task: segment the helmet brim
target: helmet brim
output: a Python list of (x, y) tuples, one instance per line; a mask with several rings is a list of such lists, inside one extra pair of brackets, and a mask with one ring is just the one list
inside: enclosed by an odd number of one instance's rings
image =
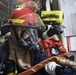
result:
[(14, 25), (9, 24), (6, 24), (1, 26), (2, 27), (20, 27), (31, 28), (40, 28), (42, 26), (36, 25), (22, 25), (16, 24), (18, 25), (14, 24)]

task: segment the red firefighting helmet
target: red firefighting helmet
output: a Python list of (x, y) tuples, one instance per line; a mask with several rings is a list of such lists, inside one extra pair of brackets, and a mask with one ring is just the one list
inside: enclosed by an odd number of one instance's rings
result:
[(12, 13), (11, 13), (9, 21), (11, 21), (15, 24), (22, 25), (28, 25), (29, 23), (32, 24), (36, 24), (38, 22), (37, 18), (36, 13), (35, 13), (30, 9), (26, 7), (22, 8), (18, 8), (12, 11)]

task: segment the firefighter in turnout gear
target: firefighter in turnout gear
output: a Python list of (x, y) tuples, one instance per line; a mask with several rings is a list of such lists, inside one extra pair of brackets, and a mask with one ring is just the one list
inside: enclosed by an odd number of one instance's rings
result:
[[(38, 38), (37, 31), (40, 30), (42, 30), (42, 32), (44, 31), (46, 27), (45, 27), (44, 23), (43, 23), (38, 15), (32, 10), (28, 7), (24, 6), (26, 7), (21, 6), (23, 7), (19, 7), (12, 11), (12, 12), (8, 21), (9, 21), (10, 24), (8, 25), (10, 28), (11, 35), (10, 36), (8, 39), (9, 51), (9, 56), (7, 56), (8, 58), (7, 64), (3, 65), (2, 66), (2, 70), (4, 69), (5, 67), (5, 72), (4, 74), (3, 73), (3, 71), (2, 71), (0, 71), (0, 74), (7, 75), (14, 75), (18, 74), (19, 75), (19, 73), (26, 71), (34, 66), (39, 63), (51, 57), (51, 56), (55, 56), (55, 54), (51, 52), (53, 54), (51, 55), (52, 54), (48, 55), (45, 51), (44, 53), (44, 50), (49, 47), (49, 49), (51, 45), (52, 44), (53, 44), (53, 40), (51, 44), (47, 41), (45, 42), (50, 45), (45, 48), (43, 44), (45, 44), (44, 40), (41, 39), (40, 41)], [(35, 73), (32, 74), (31, 72), (31, 75), (43, 75), (41, 74), (47, 75), (51, 75), (49, 74), (53, 75), (58, 73), (56, 72), (61, 68), (60, 65), (55, 62), (50, 62), (46, 64), (45, 65), (45, 66), (37, 71), (33, 70)], [(58, 46), (61, 46), (57, 48), (60, 49), (58, 48), (62, 48), (62, 50), (58, 51), (60, 50), (57, 50), (56, 56), (68, 58), (68, 54), (67, 53), (64, 49), (64, 47), (63, 49), (60, 42), (60, 45)], [(59, 41), (56, 41), (55, 45), (53, 45), (55, 47)], [(26, 74), (24, 75), (28, 75), (30, 74)], [(21, 0), (23, 1), (25, 0)]]
[[(16, 65), (14, 66), (16, 66), (17, 74), (22, 72), (22, 71), (26, 70), (30, 68), (41, 61), (39, 59), (38, 57), (40, 53), (41, 57), (44, 53), (45, 56), (45, 59), (49, 57), (50, 56), (46, 55), (43, 51), (43, 48), (39, 46), (41, 46), (37, 40), (38, 40), (37, 37), (36, 29), (43, 30), (44, 30), (45, 27), (42, 21), (40, 21), (40, 17), (34, 12), (30, 9), (27, 7), (23, 7), (21, 8), (17, 8), (14, 10), (13, 11), (10, 16), (9, 20), (8, 20), (10, 24), (9, 27), (10, 25), (10, 29), (11, 35), (9, 39), (8, 38), (9, 42), (9, 59), (15, 62)], [(36, 75), (40, 73), (39, 71), (38, 73), (34, 74)], [(8, 75), (9, 75), (12, 73), (10, 72)]]

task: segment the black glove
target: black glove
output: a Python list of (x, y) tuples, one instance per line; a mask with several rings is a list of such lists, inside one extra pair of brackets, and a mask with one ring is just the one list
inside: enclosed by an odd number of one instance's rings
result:
[[(50, 28), (48, 32), (47, 33), (48, 37), (49, 36), (51, 36), (55, 34), (60, 35), (62, 32), (63, 34), (63, 32), (60, 27), (60, 25), (53, 25), (53, 28)], [(52, 35), (50, 35), (50, 34), (51, 34)]]

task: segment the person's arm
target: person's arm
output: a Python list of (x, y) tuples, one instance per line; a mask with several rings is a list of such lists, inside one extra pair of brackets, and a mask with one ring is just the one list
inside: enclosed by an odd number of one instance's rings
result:
[(66, 50), (64, 46), (61, 41), (57, 38), (57, 35), (53, 36), (55, 46), (57, 47), (59, 51), (58, 56), (61, 57), (69, 58), (68, 52)]

